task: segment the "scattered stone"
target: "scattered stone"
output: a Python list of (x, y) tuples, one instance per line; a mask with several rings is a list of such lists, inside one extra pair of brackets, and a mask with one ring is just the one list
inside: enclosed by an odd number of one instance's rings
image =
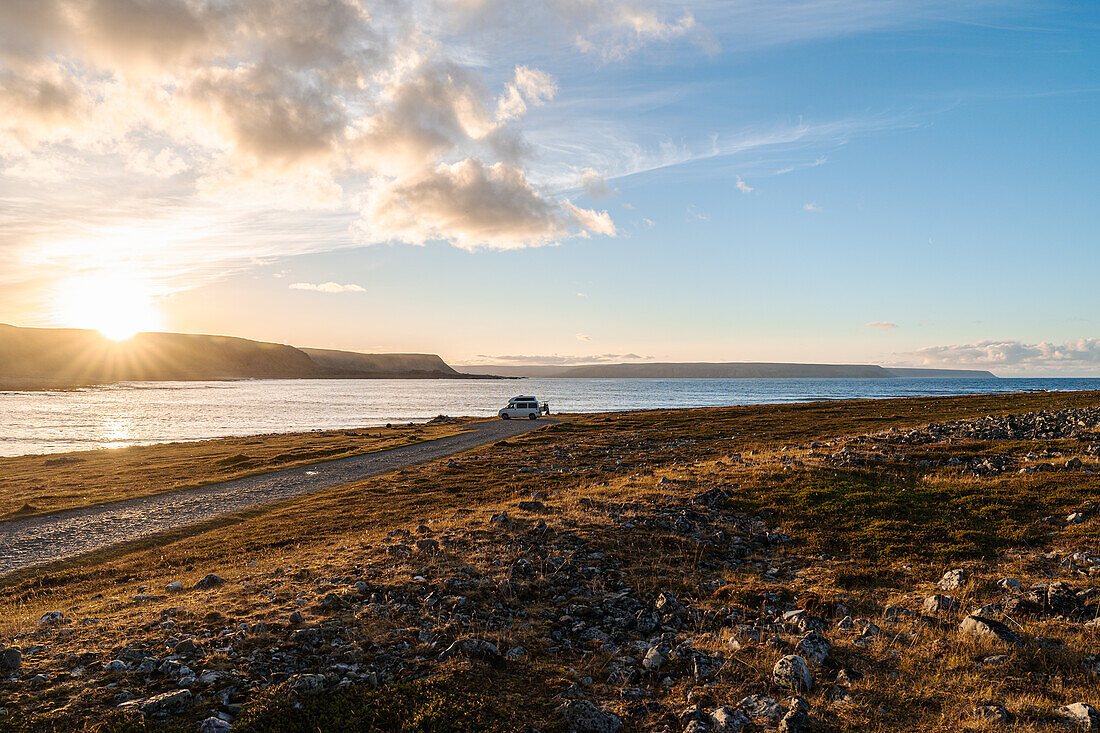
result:
[(225, 580), (217, 575), (212, 573), (205, 576), (196, 583), (194, 587), (196, 589), (203, 590), (216, 588), (225, 584)]
[(230, 723), (220, 718), (211, 716), (201, 721), (198, 727), (199, 733), (229, 733), (232, 727)]
[(711, 712), (709, 716), (712, 726), (713, 731), (717, 733), (739, 733), (744, 729), (752, 724), (751, 719), (744, 713), (740, 710), (723, 706), (717, 708)]
[(797, 692), (806, 692), (812, 688), (812, 676), (805, 660), (801, 656), (793, 655), (786, 655), (778, 660), (773, 669), (773, 682), (782, 689)]
[(602, 711), (592, 703), (586, 700), (575, 700), (566, 703), (561, 709), (569, 733), (616, 733), (621, 730), (623, 726), (621, 721), (616, 715)]
[(818, 632), (814, 631), (807, 634), (798, 640), (795, 649), (803, 658), (808, 663), (815, 666), (820, 666), (825, 660), (831, 650), (832, 646), (830, 642)]
[(778, 729), (779, 733), (810, 733), (811, 725), (809, 714), (809, 705), (803, 698), (795, 696), (789, 700), (788, 711), (780, 721)]
[(973, 717), (982, 721), (996, 723), (1007, 723), (1009, 720), (1009, 715), (1007, 711), (1003, 706), (996, 704), (986, 704), (975, 707), (973, 711)]
[(984, 617), (971, 615), (966, 617), (960, 624), (959, 628), (962, 633), (983, 642), (1003, 643), (1017, 645), (1023, 641), (1007, 625), (999, 621)]
[(752, 695), (742, 699), (737, 705), (755, 722), (771, 726), (776, 726), (784, 714), (783, 708), (778, 704), (776, 700), (766, 695)]
[(937, 583), (937, 587), (941, 590), (946, 591), (958, 590), (964, 584), (968, 577), (968, 573), (965, 569), (959, 568), (947, 571)]
[(138, 705), (142, 713), (151, 717), (164, 717), (185, 712), (193, 706), (193, 694), (188, 690), (182, 689), (157, 695), (146, 700)]
[(183, 656), (202, 656), (204, 653), (202, 646), (192, 639), (185, 639), (174, 646), (174, 653)]
[(22, 653), (20, 649), (12, 647), (3, 649), (0, 653), (0, 670), (14, 670), (19, 668), (22, 663)]
[(299, 676), (293, 685), (294, 690), (300, 694), (309, 696), (318, 694), (324, 691), (326, 680), (323, 674), (304, 674)]
[(51, 611), (42, 615), (39, 621), (40, 626), (48, 627), (59, 626), (65, 623), (66, 619), (61, 611)]
[(128, 665), (124, 661), (115, 659), (104, 665), (104, 672), (116, 674), (126, 672), (128, 669)]
[(465, 637), (455, 641), (445, 650), (440, 655), (438, 659), (442, 660), (458, 655), (490, 661), (497, 659), (501, 656), (497, 646), (489, 641), (472, 637)]
[(1077, 702), (1055, 710), (1055, 715), (1078, 730), (1100, 730), (1100, 715), (1094, 707), (1084, 702)]
[(166, 592), (170, 594), (183, 592), (184, 588), (183, 583), (179, 581), (169, 582), (166, 586)]
[(939, 594), (935, 594), (925, 599), (922, 606), (925, 613), (932, 614), (936, 614), (942, 612), (952, 612), (958, 610), (958, 605), (951, 596)]

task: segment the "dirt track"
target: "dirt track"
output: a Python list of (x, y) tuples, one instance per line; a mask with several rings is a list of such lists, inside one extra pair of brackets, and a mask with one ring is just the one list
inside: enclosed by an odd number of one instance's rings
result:
[(119, 543), (204, 521), (223, 515), (277, 502), (295, 496), (342, 485), (450, 456), (545, 426), (554, 421), (544, 419), (538, 421), (518, 420), (506, 421), (498, 420), (473, 423), (471, 431), (426, 442), (213, 484), (193, 489), (84, 507), (47, 515), (0, 522), (0, 577), (21, 569), (61, 560)]

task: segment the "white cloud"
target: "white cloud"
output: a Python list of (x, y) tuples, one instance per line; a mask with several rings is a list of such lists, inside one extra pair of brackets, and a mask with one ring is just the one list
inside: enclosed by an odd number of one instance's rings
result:
[(754, 187), (750, 186), (742, 180), (741, 176), (736, 176), (736, 188), (743, 193), (750, 193), (754, 191)]
[(375, 192), (364, 213), (364, 236), (373, 240), (391, 239), (416, 244), (434, 240), (447, 241), (466, 250), (486, 247), (506, 249), (550, 244), (570, 236), (596, 234), (615, 236), (615, 228), (608, 213), (582, 209), (565, 200), (559, 203), (543, 196), (536, 190), (521, 169), (505, 163), (488, 166), (475, 159), (467, 159), (450, 165), (442, 164), (412, 179), (399, 181)]
[(900, 327), (895, 323), (889, 322), (875, 321), (864, 324), (864, 328), (868, 328), (886, 331), (887, 330), (894, 330)]
[(349, 293), (349, 292), (360, 293), (367, 292), (364, 288), (355, 284), (341, 284), (334, 282), (317, 283), (297, 282), (289, 285), (289, 289), (311, 291), (330, 294)]
[(1029, 343), (1013, 340), (989, 340), (966, 344), (927, 347), (911, 352), (900, 353), (896, 355), (920, 366), (950, 366), (988, 368), (1002, 368), (1014, 373), (1100, 373), (1100, 338), (1083, 338), (1061, 344), (1047, 342)]
[(579, 341), (588, 342), (592, 340), (590, 336), (583, 334), (578, 333), (575, 338)]
[(810, 202), (803, 205), (803, 210), (810, 213), (819, 213), (823, 211), (823, 208), (815, 202)]
[(582, 170), (581, 183), (586, 193), (592, 200), (597, 201), (609, 198), (618, 194), (618, 191), (611, 188), (607, 183), (603, 176), (595, 169), (586, 167)]

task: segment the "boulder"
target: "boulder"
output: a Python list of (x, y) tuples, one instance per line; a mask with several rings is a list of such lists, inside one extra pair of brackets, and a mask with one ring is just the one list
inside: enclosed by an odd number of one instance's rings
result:
[(199, 733), (229, 733), (232, 727), (230, 723), (217, 717), (211, 716), (200, 722), (198, 729)]
[(960, 624), (959, 628), (961, 633), (974, 638), (982, 642), (1013, 644), (1019, 644), (1023, 641), (1005, 624), (996, 620), (980, 616), (971, 615), (966, 617)]
[(968, 577), (967, 571), (961, 568), (957, 568), (946, 572), (937, 583), (937, 588), (944, 591), (950, 591), (959, 589), (964, 584)]
[(922, 606), (925, 613), (930, 614), (936, 614), (942, 612), (951, 612), (957, 610), (958, 605), (951, 596), (940, 594), (935, 594), (925, 599)]
[(22, 653), (20, 649), (12, 647), (3, 649), (0, 653), (0, 670), (14, 670), (19, 668), (22, 663)]
[(1100, 729), (1100, 715), (1094, 707), (1084, 702), (1077, 702), (1054, 710), (1056, 716), (1069, 725), (1079, 730), (1091, 731)]
[(810, 733), (811, 725), (808, 703), (802, 697), (792, 697), (788, 702), (788, 711), (780, 721), (778, 729), (779, 733)]
[(151, 717), (163, 717), (185, 712), (191, 708), (193, 703), (193, 696), (189, 690), (181, 689), (157, 695), (146, 700), (138, 705), (142, 713)]
[(754, 722), (768, 726), (776, 726), (785, 713), (776, 700), (766, 695), (752, 695), (742, 699), (737, 706), (746, 713)]
[(812, 631), (799, 639), (796, 645), (795, 650), (810, 664), (816, 666), (820, 666), (825, 660), (831, 650), (832, 646), (830, 642), (822, 635), (816, 631)]
[(623, 727), (621, 720), (614, 714), (602, 711), (592, 703), (586, 700), (573, 700), (562, 706), (561, 711), (566, 724), (566, 730), (570, 733), (618, 733)]
[(50, 611), (43, 614), (38, 622), (40, 626), (48, 627), (57, 626), (64, 624), (66, 620), (62, 612), (58, 611)]
[(739, 733), (747, 727), (753, 724), (751, 720), (745, 713), (738, 709), (721, 706), (712, 711), (709, 715), (712, 726), (712, 730), (718, 733)]
[(812, 688), (812, 676), (805, 660), (799, 655), (786, 655), (778, 660), (773, 669), (773, 683), (782, 689), (797, 692), (806, 692)]
[(219, 587), (225, 584), (226, 581), (218, 575), (212, 573), (206, 575), (195, 584), (194, 588), (201, 590), (211, 589)]

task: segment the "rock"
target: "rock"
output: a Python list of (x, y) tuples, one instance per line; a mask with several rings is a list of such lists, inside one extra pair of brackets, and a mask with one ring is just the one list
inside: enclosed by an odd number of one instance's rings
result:
[(174, 581), (166, 584), (166, 592), (170, 594), (175, 593), (181, 593), (184, 589), (183, 583), (179, 581)]
[(205, 576), (195, 584), (194, 588), (201, 590), (211, 589), (219, 587), (225, 584), (225, 580), (219, 576), (211, 573)]
[(939, 594), (935, 594), (925, 599), (922, 606), (925, 613), (932, 614), (936, 614), (942, 612), (951, 612), (957, 610), (958, 605), (951, 596)]
[(187, 656), (202, 656), (204, 653), (202, 646), (192, 639), (185, 639), (174, 646), (174, 653), (178, 655)]
[(782, 689), (798, 692), (806, 692), (812, 688), (812, 676), (805, 660), (801, 656), (793, 655), (786, 655), (778, 660), (773, 669), (773, 682)]
[(425, 538), (416, 540), (416, 545), (418, 552), (425, 554), (437, 554), (440, 550), (440, 544), (438, 540), (429, 538)]
[(0, 653), (0, 670), (14, 670), (19, 668), (22, 663), (22, 653), (20, 649), (12, 647), (3, 649)]
[(792, 697), (789, 702), (789, 710), (780, 721), (778, 729), (779, 733), (810, 733), (811, 725), (809, 714), (809, 706), (807, 702), (800, 697)]
[(1007, 723), (1009, 719), (1009, 715), (1007, 711), (1003, 706), (995, 704), (986, 704), (975, 707), (972, 714), (978, 720), (996, 723)]
[(563, 705), (561, 709), (569, 733), (616, 733), (622, 729), (623, 725), (620, 719), (616, 715), (602, 711), (592, 703), (586, 700), (574, 700)]
[(198, 728), (199, 733), (228, 733), (231, 729), (230, 723), (220, 718), (211, 716), (200, 722)]
[(322, 609), (330, 611), (341, 611), (350, 608), (350, 604), (349, 604), (336, 594), (330, 592), (324, 596), (320, 604)]
[(712, 730), (707, 724), (696, 720), (692, 720), (683, 728), (683, 733), (708, 733)]
[(488, 641), (472, 637), (465, 637), (455, 641), (438, 656), (442, 660), (459, 655), (491, 661), (500, 658), (500, 653), (496, 645)]
[(59, 626), (67, 622), (61, 611), (51, 611), (42, 615), (39, 621), (39, 625), (44, 627)]
[(1014, 644), (1021, 644), (1021, 639), (1005, 624), (996, 620), (974, 615), (965, 618), (960, 624), (959, 628), (962, 633), (983, 642), (988, 642)]
[(506, 655), (506, 659), (510, 661), (517, 661), (527, 657), (527, 652), (523, 646), (516, 646), (509, 651)]
[(751, 719), (744, 713), (740, 710), (723, 706), (717, 708), (710, 713), (709, 717), (712, 724), (712, 729), (717, 733), (739, 733), (744, 729), (752, 724)]
[(1078, 702), (1058, 708), (1054, 711), (1056, 716), (1068, 724), (1079, 730), (1100, 730), (1100, 715), (1094, 707), (1084, 702)]
[(304, 674), (299, 676), (293, 685), (293, 689), (300, 694), (307, 695), (315, 695), (324, 691), (326, 681), (324, 675), (318, 674)]
[(117, 659), (109, 662), (103, 668), (105, 673), (122, 673), (127, 671), (128, 669), (126, 662)]
[(785, 713), (782, 708), (772, 697), (765, 695), (751, 695), (741, 700), (738, 705), (754, 722), (761, 723), (771, 726), (776, 726)]
[(1022, 585), (1019, 580), (1012, 578), (1003, 578), (998, 581), (997, 585), (1002, 589), (1006, 591), (1013, 591), (1018, 592), (1022, 590)]
[(652, 646), (647, 652), (643, 660), (642, 665), (647, 671), (656, 672), (666, 663), (666, 659), (657, 646)]
[(183, 689), (161, 694), (150, 698), (140, 703), (138, 707), (146, 715), (152, 717), (163, 717), (185, 712), (191, 708), (193, 703), (193, 696), (189, 690)]
[(941, 590), (948, 591), (959, 589), (968, 578), (968, 574), (965, 569), (959, 568), (947, 571), (937, 583), (937, 587)]
[(832, 647), (831, 643), (820, 633), (813, 631), (800, 638), (796, 645), (795, 649), (810, 665), (819, 666), (824, 662)]

